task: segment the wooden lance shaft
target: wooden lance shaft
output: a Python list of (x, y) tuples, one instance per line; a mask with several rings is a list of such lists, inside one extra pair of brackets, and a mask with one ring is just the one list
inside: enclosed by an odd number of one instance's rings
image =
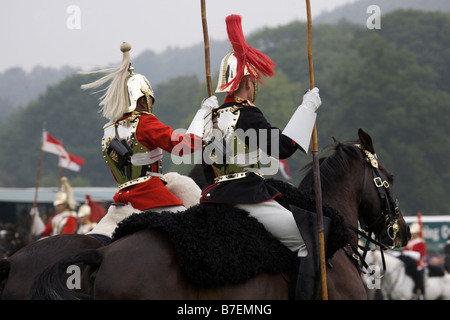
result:
[(213, 94), (212, 89), (212, 85), (210, 67), (210, 60), (209, 41), (208, 30), (206, 16), (206, 9), (205, 0), (201, 0), (201, 11), (202, 21), (203, 33), (204, 41), (205, 61), (206, 81), (207, 83), (208, 97), (211, 97)]
[[(314, 177), (314, 183), (316, 202), (317, 223), (319, 236), (320, 262), (321, 276), (322, 298), (324, 300), (328, 300), (328, 296), (326, 274), (325, 254), (324, 233), (321, 185), (318, 152), (318, 143), (316, 122), (313, 129), (312, 138), (313, 171)], [(312, 56), (312, 22), (310, 1), (306, 0), (307, 14), (307, 37), (308, 43), (307, 47), (308, 55), (309, 72), (310, 82), (310, 89), (315, 88), (314, 79), (314, 74)]]

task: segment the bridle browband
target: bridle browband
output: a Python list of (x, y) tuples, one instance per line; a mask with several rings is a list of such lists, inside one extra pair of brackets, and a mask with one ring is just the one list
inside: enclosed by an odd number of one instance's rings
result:
[[(395, 245), (395, 239), (399, 230), (398, 224), (399, 214), (398, 199), (393, 200), (389, 192), (389, 183), (382, 179), (378, 166), (377, 156), (368, 151), (360, 145), (355, 145), (362, 153), (366, 165), (364, 166), (365, 170), (362, 190), (360, 196), (360, 212), (364, 192), (366, 187), (368, 171), (369, 165), (372, 170), (373, 181), (380, 199), (380, 205), (381, 211), (379, 216), (369, 226), (359, 212), (358, 216), (361, 229), (346, 223), (347, 227), (366, 240), (365, 245), (359, 247), (364, 251), (361, 255), (359, 251), (351, 242), (349, 244), (353, 252), (350, 256), (358, 262), (358, 269), (363, 272), (363, 268), (367, 270), (369, 266), (365, 263), (365, 258), (371, 243), (380, 247), (383, 266), (383, 272), (381, 278), (385, 273), (386, 268), (383, 250), (388, 249), (392, 249)], [(385, 225), (382, 232), (374, 238), (373, 227), (383, 221)], [(380, 241), (387, 235), (392, 241), (391, 245), (384, 244)]]

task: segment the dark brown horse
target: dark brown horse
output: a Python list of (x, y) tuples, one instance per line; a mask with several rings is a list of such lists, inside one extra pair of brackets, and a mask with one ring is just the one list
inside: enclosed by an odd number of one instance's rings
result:
[[(32, 292), (32, 299), (69, 299), (77, 296), (66, 290), (59, 279), (70, 264), (85, 263), (90, 266), (85, 291), (90, 292), (95, 299), (289, 299), (289, 287), (287, 275), (283, 273), (262, 272), (242, 282), (211, 287), (197, 285), (187, 279), (186, 272), (181, 266), (177, 250), (167, 235), (157, 230), (145, 229), (120, 238), (108, 246), (95, 250), (88, 251), (61, 261), (44, 271), (35, 283)], [(330, 299), (367, 299), (366, 290), (360, 274), (361, 270), (357, 257), (358, 221), (367, 233), (374, 234), (378, 241), (388, 247), (400, 247), (405, 245), (410, 237), (409, 230), (399, 210), (392, 192), (393, 177), (376, 157), (370, 135), (359, 129), (357, 143), (335, 143), (334, 151), (331, 155), (320, 160), (323, 202), (337, 210), (342, 216), (347, 226), (354, 234), (350, 242), (335, 253), (327, 262), (327, 272), (328, 294)], [(306, 175), (299, 188), (307, 193), (313, 191), (311, 170)]]
[(93, 249), (104, 245), (94, 237), (84, 235), (72, 234), (64, 234), (62, 235), (57, 235), (34, 242), (22, 248), (6, 259), (0, 261), (0, 299), (22, 300), (28, 297), (29, 291), (35, 277), (41, 273), (46, 267), (55, 263), (65, 257), (73, 254), (81, 250)]
[[(377, 157), (371, 137), (360, 128), (358, 132), (359, 140), (355, 143), (345, 144), (335, 141), (334, 148), (334, 155), (320, 160), (320, 166), (322, 193), (323, 201), (335, 208), (342, 213), (345, 221), (349, 226), (358, 227), (358, 223), (369, 234), (375, 234), (379, 241), (389, 247), (401, 247), (406, 245), (410, 235), (409, 229), (399, 211), (397, 202), (393, 194), (393, 176)], [(358, 240), (357, 233), (353, 232), (353, 240), (345, 247), (340, 250), (328, 261), (327, 278), (327, 284), (330, 299), (357, 299), (366, 298), (366, 285), (361, 279), (361, 259), (358, 255), (357, 248)], [(312, 171), (300, 183), (299, 189), (312, 192), (313, 180)]]

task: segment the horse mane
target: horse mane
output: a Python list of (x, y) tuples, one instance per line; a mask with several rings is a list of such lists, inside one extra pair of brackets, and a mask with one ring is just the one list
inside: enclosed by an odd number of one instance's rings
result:
[[(340, 180), (342, 176), (352, 169), (351, 167), (352, 161), (358, 158), (361, 153), (356, 145), (360, 141), (352, 141), (342, 142), (336, 141), (335, 143), (324, 148), (324, 152), (327, 153), (333, 152), (330, 155), (322, 157), (319, 160), (322, 194), (333, 194), (338, 186), (335, 182)], [(304, 177), (299, 186), (300, 189), (305, 192), (314, 193), (314, 184), (313, 163), (311, 162), (302, 168), (301, 171), (304, 172)]]

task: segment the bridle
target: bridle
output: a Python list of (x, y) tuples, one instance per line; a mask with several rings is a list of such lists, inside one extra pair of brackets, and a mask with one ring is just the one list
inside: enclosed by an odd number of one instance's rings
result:
[[(386, 268), (383, 250), (395, 248), (395, 239), (399, 230), (398, 222), (399, 216), (399, 212), (398, 200), (391, 197), (389, 190), (390, 184), (382, 178), (378, 166), (377, 155), (373, 154), (360, 145), (355, 145), (362, 153), (365, 163), (364, 167), (365, 171), (362, 189), (360, 196), (360, 206), (358, 214), (360, 227), (362, 230), (349, 224), (345, 225), (350, 229), (366, 240), (364, 246), (358, 246), (364, 252), (360, 254), (358, 249), (350, 242), (353, 253), (351, 255), (359, 264), (358, 269), (363, 272), (363, 267), (367, 270), (368, 266), (365, 260), (366, 255), (370, 248), (370, 244), (372, 243), (380, 247), (383, 265), (383, 270), (382, 277), (385, 273)], [(379, 216), (368, 225), (361, 213), (362, 202), (368, 178), (368, 168), (371, 168), (373, 180), (372, 180), (376, 188), (380, 201), (380, 206), (381, 210)], [(382, 231), (379, 235), (375, 235), (373, 231), (374, 227), (380, 223), (384, 223), (384, 227)], [(388, 245), (380, 241), (387, 236), (393, 243)]]
[[(378, 224), (384, 222), (384, 227), (382, 232), (376, 237), (379, 239), (383, 239), (387, 235), (393, 243), (389, 245), (384, 244), (384, 249), (392, 249), (395, 244), (395, 239), (399, 230), (398, 222), (399, 216), (399, 208), (397, 199), (393, 199), (389, 191), (390, 184), (382, 178), (378, 166), (377, 156), (361, 147), (360, 148), (366, 163), (371, 167), (372, 171), (373, 181), (380, 199), (380, 205), (381, 211), (377, 219), (369, 225), (367, 225), (363, 217), (360, 213), (359, 217), (361, 228), (370, 234), (373, 233), (373, 228)], [(360, 205), (362, 202), (362, 198), (366, 187), (368, 166), (365, 166), (365, 170), (363, 186), (360, 197)]]

